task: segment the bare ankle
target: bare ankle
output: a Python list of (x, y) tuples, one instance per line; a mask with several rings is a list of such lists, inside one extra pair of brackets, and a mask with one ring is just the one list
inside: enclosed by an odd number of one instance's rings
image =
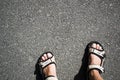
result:
[(89, 79), (92, 80), (103, 80), (103, 79), (100, 74), (98, 70), (91, 70), (89, 73)]
[(99, 72), (98, 70), (97, 70), (91, 70), (89, 74), (91, 75), (89, 76), (93, 76), (100, 73)]

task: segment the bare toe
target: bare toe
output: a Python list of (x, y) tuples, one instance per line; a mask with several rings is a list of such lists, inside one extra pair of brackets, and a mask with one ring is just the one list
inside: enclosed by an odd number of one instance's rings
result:
[(52, 54), (51, 53), (47, 53), (47, 57), (50, 58), (52, 57)]
[(47, 54), (42, 55), (44, 56), (45, 60), (47, 60), (48, 59)]
[(94, 43), (92, 45), (93, 48), (96, 48), (97, 45)]
[(45, 59), (44, 55), (43, 57), (42, 55), (41, 61), (44, 61)]

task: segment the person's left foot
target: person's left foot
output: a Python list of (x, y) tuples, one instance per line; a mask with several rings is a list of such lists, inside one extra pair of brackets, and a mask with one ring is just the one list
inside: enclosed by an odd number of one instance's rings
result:
[[(50, 64), (43, 69), (43, 73), (45, 74), (45, 77), (52, 76), (57, 77), (56, 72), (56, 65), (54, 64)], [(51, 58), (53, 55), (51, 53), (47, 53), (42, 56), (40, 61), (42, 62), (46, 61), (46, 60)], [(54, 56), (53, 58), (55, 59)]]

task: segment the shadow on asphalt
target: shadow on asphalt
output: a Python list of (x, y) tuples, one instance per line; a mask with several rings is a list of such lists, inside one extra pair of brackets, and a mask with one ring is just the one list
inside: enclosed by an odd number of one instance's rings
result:
[(43, 76), (41, 66), (40, 68), (39, 63), (40, 57), (39, 57), (36, 64), (35, 63), (35, 68), (34, 75), (36, 75), (36, 80), (45, 80), (43, 79), (44, 77)]
[(84, 54), (82, 60), (82, 64), (78, 73), (78, 74), (75, 75), (74, 80), (87, 80), (88, 76), (87, 75), (89, 74), (87, 74), (88, 60), (88, 55), (89, 57), (88, 50), (88, 45), (90, 44), (88, 44), (85, 49)]

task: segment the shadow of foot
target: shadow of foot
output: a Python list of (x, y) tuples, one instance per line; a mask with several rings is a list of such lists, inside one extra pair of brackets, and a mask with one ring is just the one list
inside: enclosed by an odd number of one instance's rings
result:
[(87, 74), (88, 76), (87, 72), (88, 62), (88, 55), (89, 57), (88, 50), (88, 45), (90, 44), (88, 44), (85, 49), (83, 58), (82, 59), (82, 64), (80, 69), (78, 73), (78, 74), (75, 75), (74, 80), (87, 80)]
[(39, 59), (38, 58), (36, 65), (35, 63), (35, 68), (34, 75), (36, 75), (36, 80), (45, 80), (43, 78), (41, 66), (40, 68), (39, 64), (40, 56)]

